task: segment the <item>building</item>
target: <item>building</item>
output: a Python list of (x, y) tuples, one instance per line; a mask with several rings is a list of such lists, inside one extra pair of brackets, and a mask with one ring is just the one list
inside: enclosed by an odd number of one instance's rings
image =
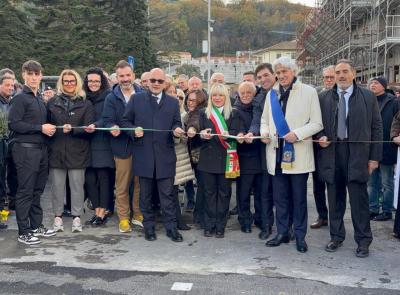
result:
[(299, 30), (298, 37), (298, 62), (302, 70), (300, 74), (304, 82), (316, 85), (321, 84), (322, 69), (327, 66), (336, 63), (339, 59), (346, 58), (351, 60), (355, 63), (357, 72), (357, 80), (362, 83), (366, 83), (369, 78), (380, 75), (386, 76), (390, 83), (400, 83), (400, 77), (399, 69), (400, 59), (400, 0), (316, 0), (315, 6), (306, 17), (304, 27)]
[(296, 58), (297, 50), (297, 43), (296, 39), (291, 41), (287, 41), (281, 42), (270, 47), (253, 51), (252, 56), (257, 58), (257, 63), (270, 63), (272, 64), (276, 59), (281, 57), (282, 56), (288, 56), (294, 59)]

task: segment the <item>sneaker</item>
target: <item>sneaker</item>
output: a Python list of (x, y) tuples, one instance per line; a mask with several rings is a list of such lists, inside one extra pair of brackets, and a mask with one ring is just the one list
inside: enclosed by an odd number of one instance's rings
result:
[(34, 236), (32, 233), (30, 233), (23, 235), (19, 235), (18, 240), (20, 242), (28, 245), (32, 245), (39, 244), (41, 242), (39, 238)]
[(132, 230), (132, 228), (128, 219), (122, 219), (119, 223), (119, 232), (124, 233), (131, 232)]
[(135, 216), (132, 220), (132, 224), (135, 225), (136, 225), (143, 228), (143, 215), (138, 215), (140, 216)]
[(33, 236), (38, 237), (40, 236), (45, 237), (50, 237), (56, 235), (56, 232), (53, 230), (48, 229), (43, 226), (43, 224), (42, 224), (36, 229), (32, 230), (32, 232)]
[(82, 228), (81, 221), (80, 217), (76, 217), (73, 219), (72, 226), (72, 232), (82, 232)]
[(58, 217), (55, 217), (54, 221), (53, 228), (55, 232), (62, 232), (64, 231), (63, 222), (62, 218), (57, 216)]
[(8, 228), (8, 225), (6, 223), (0, 222), (0, 230), (3, 230)]

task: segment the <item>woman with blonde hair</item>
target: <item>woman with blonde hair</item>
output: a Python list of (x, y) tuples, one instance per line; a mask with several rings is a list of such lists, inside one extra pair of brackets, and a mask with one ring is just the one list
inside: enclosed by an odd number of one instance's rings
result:
[[(236, 150), (236, 139), (231, 139), (226, 135), (236, 135), (241, 136), (240, 129), (240, 119), (236, 109), (232, 109), (228, 91), (224, 84), (216, 83), (211, 86), (207, 107), (201, 111), (199, 120), (200, 136), (203, 141), (200, 152), (200, 156), (197, 168), (202, 174), (202, 182), (204, 189), (205, 206), (204, 217), (204, 236), (211, 237), (215, 233), (216, 238), (223, 238), (229, 211), (229, 207), (231, 191), (231, 179), (238, 177), (240, 173), (238, 158)], [(188, 130), (188, 135), (194, 137), (193, 130)]]
[(48, 111), (48, 122), (59, 127), (50, 141), (49, 148), (49, 162), (51, 185), (51, 190), (53, 209), (55, 214), (54, 227), (54, 231), (64, 231), (62, 218), (63, 208), (66, 191), (66, 180), (68, 175), (69, 183), (71, 194), (72, 232), (78, 232), (82, 231), (80, 216), (83, 210), (84, 196), (85, 168), (89, 166), (90, 162), (90, 148), (89, 133), (94, 132), (94, 110), (91, 102), (85, 98), (82, 79), (76, 71), (68, 69), (61, 72), (57, 84), (57, 94), (49, 100), (47, 105)]

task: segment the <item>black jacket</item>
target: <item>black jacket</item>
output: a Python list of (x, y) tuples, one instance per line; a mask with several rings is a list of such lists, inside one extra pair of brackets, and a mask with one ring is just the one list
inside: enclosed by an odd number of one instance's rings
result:
[(47, 143), (48, 137), (42, 133), (42, 125), (47, 123), (47, 113), (45, 104), (39, 93), (36, 97), (29, 87), (24, 86), (21, 92), (16, 95), (11, 101), (8, 119), (11, 141), (30, 143)]
[[(59, 128), (50, 140), (49, 149), (49, 167), (63, 169), (84, 169), (90, 165), (90, 133), (85, 132), (84, 129), (72, 129), (71, 132), (64, 134), (62, 128)], [(47, 105), (48, 109), (48, 119), (49, 123), (59, 126), (66, 124), (70, 124), (74, 127), (81, 126), (88, 126), (94, 122), (94, 110), (91, 102), (85, 99), (79, 98), (72, 100), (64, 94), (57, 95), (50, 99)]]
[[(382, 141), (382, 121), (376, 97), (372, 92), (366, 89), (359, 87), (354, 82), (354, 89), (349, 101), (348, 117), (347, 122), (348, 137), (349, 141)], [(367, 182), (369, 178), (368, 165), (368, 160), (380, 161), (382, 157), (382, 143), (349, 143), (348, 181)], [(329, 140), (337, 141), (337, 118), (339, 97), (337, 93), (337, 86), (331, 89), (323, 92), (319, 95), (324, 130), (319, 133), (316, 137), (327, 136)], [(318, 172), (322, 180), (329, 183), (334, 183), (335, 179), (335, 152), (336, 144), (332, 143), (326, 148), (319, 148), (317, 153), (318, 157), (317, 163), (318, 167)]]
[[(109, 131), (100, 131), (100, 130), (93, 133), (90, 141), (91, 153), (91, 162), (90, 167), (99, 168), (114, 168), (115, 166), (112, 152), (110, 143), (111, 135)], [(95, 120), (94, 125), (97, 127), (104, 127), (104, 121), (102, 116), (105, 98), (111, 91), (107, 89), (102, 92), (98, 93), (87, 93), (87, 99), (92, 102), (94, 109), (95, 116)]]
[[(120, 88), (120, 85), (116, 84), (113, 88), (110, 94), (106, 97), (103, 110), (103, 121), (105, 127), (109, 128), (115, 125), (121, 126), (121, 124), (127, 103), (124, 97)], [(112, 153), (115, 157), (125, 159), (129, 157), (132, 153), (132, 143), (131, 139), (125, 132), (121, 132), (119, 136), (116, 137), (112, 136), (110, 140)], [(135, 93), (139, 93), (144, 91), (135, 84), (134, 85)]]
[[(382, 96), (378, 97), (378, 101), (382, 119), (383, 127), (383, 141), (389, 141), (391, 140), (390, 136), (390, 132), (393, 119), (399, 110), (399, 101), (391, 94), (386, 93)], [(397, 145), (393, 143), (383, 143), (383, 154), (381, 164), (386, 165), (392, 165), (396, 164), (397, 158)]]
[[(221, 174), (225, 173), (225, 169), (227, 152), (225, 148), (222, 145), (217, 136), (213, 136), (209, 141), (204, 139), (201, 147), (200, 154), (199, 162), (197, 168), (198, 170), (210, 173)], [(230, 135), (237, 135), (240, 131), (240, 118), (237, 110), (233, 109), (231, 115), (228, 120), (226, 120), (227, 127)], [(206, 115), (205, 110), (202, 110), (200, 114), (200, 131), (211, 127), (211, 133), (216, 133), (216, 129), (210, 119), (208, 119)]]
[[(240, 170), (241, 174), (253, 174), (262, 173), (261, 160), (260, 147), (261, 143), (260, 140), (255, 140), (250, 144), (244, 142), (237, 145), (237, 149), (239, 157), (240, 166)], [(241, 123), (241, 128), (244, 133), (249, 130), (253, 115), (253, 109), (252, 104), (246, 105), (241, 102), (240, 99), (237, 99), (234, 105), (234, 109), (238, 111)]]

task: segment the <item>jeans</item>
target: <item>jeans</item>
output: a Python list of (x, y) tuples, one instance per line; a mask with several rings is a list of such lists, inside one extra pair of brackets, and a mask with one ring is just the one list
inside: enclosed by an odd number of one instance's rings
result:
[[(381, 165), (373, 171), (368, 182), (369, 206), (369, 211), (375, 213), (379, 213), (381, 206), (383, 213), (391, 213), (393, 205), (394, 191), (394, 169), (393, 165)], [(382, 201), (379, 200), (382, 194)]]

